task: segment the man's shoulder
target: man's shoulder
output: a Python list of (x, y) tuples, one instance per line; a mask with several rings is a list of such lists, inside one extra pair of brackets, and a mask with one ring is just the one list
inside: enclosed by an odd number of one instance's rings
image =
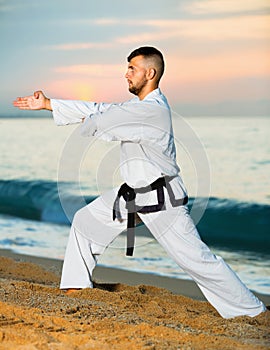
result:
[(169, 108), (169, 105), (167, 100), (165, 96), (158, 87), (157, 89), (153, 90), (152, 92), (148, 94), (142, 102), (150, 103), (155, 104), (164, 108)]
[(170, 117), (170, 108), (166, 98), (161, 92), (159, 88), (151, 92), (141, 101), (137, 96), (131, 99), (121, 103), (112, 105), (112, 108), (114, 108), (128, 111), (133, 113), (131, 114), (142, 115), (140, 116), (146, 115), (150, 116), (152, 115), (157, 117), (159, 115), (164, 117), (166, 113)]

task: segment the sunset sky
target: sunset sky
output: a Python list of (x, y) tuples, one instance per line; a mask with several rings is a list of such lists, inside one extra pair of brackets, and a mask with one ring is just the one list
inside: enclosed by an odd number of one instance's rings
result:
[(270, 0), (139, 0), (131, 2), (120, 0), (78, 0), (74, 1), (60, 0), (49, 1), (31, 0), (0, 0), (1, 81), (0, 90), (0, 116), (25, 115), (26, 111), (19, 111), (12, 107), (12, 100), (18, 96), (32, 94), (33, 90), (41, 89), (50, 97), (113, 102), (120, 102), (130, 98), (124, 76), (127, 64), (126, 57), (135, 48), (146, 45), (156, 46), (164, 53), (167, 68), (160, 87), (176, 111), (184, 116), (197, 115), (270, 115)]

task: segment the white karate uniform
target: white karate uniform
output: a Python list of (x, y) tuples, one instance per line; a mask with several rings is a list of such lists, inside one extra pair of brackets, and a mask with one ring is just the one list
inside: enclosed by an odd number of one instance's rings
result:
[[(163, 175), (176, 176), (170, 183), (176, 199), (184, 198), (187, 194), (185, 187), (179, 174), (179, 168), (176, 162), (176, 157), (170, 109), (166, 99), (158, 88), (149, 94), (141, 101), (136, 97), (129, 101), (119, 104), (111, 104), (66, 100), (51, 100), (54, 119), (57, 125), (63, 125), (79, 123), (85, 118), (81, 128), (82, 136), (94, 136), (107, 141), (121, 141), (120, 169), (123, 180), (131, 187), (142, 187), (148, 185)], [(249, 290), (223, 260), (222, 258), (213, 254), (206, 245), (202, 242), (186, 206), (172, 207), (166, 188), (164, 187), (166, 210), (154, 213), (138, 214), (153, 235), (168, 253), (184, 271), (188, 273), (198, 285), (207, 299), (225, 319), (242, 315), (255, 316), (266, 310), (264, 304), (255, 296)], [(113, 204), (119, 188), (114, 188), (81, 209), (74, 216), (65, 255), (60, 288), (63, 289), (92, 287), (92, 273), (98, 258), (112, 241), (127, 227), (127, 215), (124, 201), (121, 197), (120, 205), (123, 221), (112, 220), (112, 212)], [(157, 200), (156, 190), (145, 194), (137, 194), (136, 204), (143, 205), (156, 204)]]

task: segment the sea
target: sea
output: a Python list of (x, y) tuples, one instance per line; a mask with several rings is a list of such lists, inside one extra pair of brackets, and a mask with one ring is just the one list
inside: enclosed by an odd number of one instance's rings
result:
[[(216, 255), (221, 255), (249, 288), (257, 292), (270, 295), (270, 188), (269, 184), (270, 166), (270, 117), (183, 117), (173, 112), (173, 121), (178, 163), (181, 169), (181, 173), (188, 191), (190, 212), (202, 238)], [(50, 116), (43, 118), (25, 116), (21, 118), (0, 118), (0, 249), (9, 249), (17, 253), (50, 258), (63, 259), (68, 238), (71, 220), (76, 210), (95, 199), (99, 194), (122, 183), (119, 171), (119, 142), (108, 143), (92, 138), (81, 137), (79, 125), (57, 127)], [(136, 245), (133, 257), (125, 257), (125, 232), (120, 235), (98, 260), (98, 264), (104, 266), (180, 279), (191, 279), (165, 252), (142, 224), (136, 230)]]

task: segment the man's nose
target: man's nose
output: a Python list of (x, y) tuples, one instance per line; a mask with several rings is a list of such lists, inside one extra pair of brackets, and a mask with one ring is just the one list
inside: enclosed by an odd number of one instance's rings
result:
[(129, 77), (128, 70), (125, 74), (125, 78), (128, 78), (128, 75)]

